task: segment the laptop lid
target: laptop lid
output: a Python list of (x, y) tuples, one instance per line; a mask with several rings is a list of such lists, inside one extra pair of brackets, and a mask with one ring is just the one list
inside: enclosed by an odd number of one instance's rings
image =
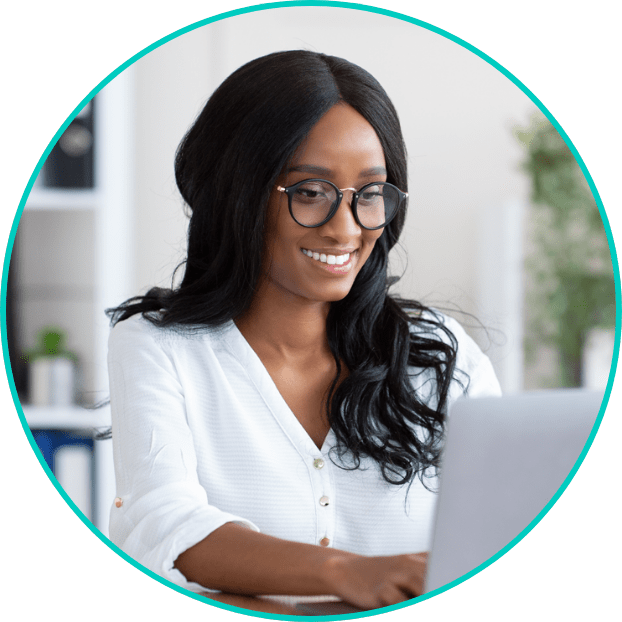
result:
[(458, 400), (450, 411), (440, 479), (440, 489), (436, 512), (434, 533), (427, 573), (426, 592), (432, 591), (462, 576), (489, 559), (521, 533), (547, 504), (563, 483), (583, 449), (597, 417), (604, 396), (603, 392), (569, 389), (528, 393), (515, 396), (465, 399)]

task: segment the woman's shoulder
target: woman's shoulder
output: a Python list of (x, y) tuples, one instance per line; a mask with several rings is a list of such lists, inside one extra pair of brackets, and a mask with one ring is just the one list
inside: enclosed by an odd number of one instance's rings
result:
[(414, 325), (414, 333), (422, 332), (434, 335), (445, 342), (452, 342), (452, 335), (458, 343), (462, 343), (477, 347), (474, 341), (468, 334), (462, 324), (452, 316), (438, 310), (430, 308), (423, 311), (416, 318), (420, 321)]
[(473, 341), (468, 335), (462, 325), (453, 317), (445, 313), (433, 308), (428, 308), (421, 311), (408, 313), (411, 319), (410, 329), (411, 333), (420, 336), (434, 338), (442, 341), (446, 343), (451, 343), (454, 339), (458, 342), (463, 342)]
[(201, 325), (184, 325), (163, 326), (159, 325), (158, 321), (160, 317), (159, 313), (151, 312), (148, 317), (138, 313), (116, 323), (111, 330), (109, 340), (109, 347), (131, 347), (138, 345), (145, 347), (152, 346), (161, 348), (175, 344), (179, 347), (193, 347), (200, 341), (203, 347), (220, 339), (223, 333), (227, 332), (230, 328), (228, 324), (220, 327), (213, 327)]
[(466, 381), (470, 386), (469, 394), (479, 392), (479, 385), (486, 388), (486, 392), (493, 394), (500, 393), (498, 381), (489, 358), (475, 341), (467, 332), (461, 323), (451, 316), (435, 309), (429, 309), (421, 312), (416, 318), (418, 321), (411, 325), (411, 333), (439, 340), (454, 347), (456, 351), (456, 363), (455, 368), (460, 376), (471, 379)]

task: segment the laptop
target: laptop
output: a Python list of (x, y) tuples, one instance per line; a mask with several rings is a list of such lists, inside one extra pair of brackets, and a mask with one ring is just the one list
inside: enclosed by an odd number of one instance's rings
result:
[(598, 416), (605, 392), (574, 389), (519, 394), (515, 396), (467, 399), (458, 400), (450, 410), (446, 444), (443, 457), (433, 539), (427, 568), (426, 593), (439, 588), (461, 577), (492, 557), (523, 531), (551, 500), (573, 468), (586, 443)]
[[(446, 444), (444, 448), (434, 531), (426, 578), (426, 593), (435, 590), (461, 577), (492, 557), (523, 531), (555, 495), (574, 466), (585, 445), (597, 418), (605, 394), (601, 391), (569, 389), (526, 393), (513, 396), (461, 399), (454, 403), (449, 413)], [(299, 603), (296, 608), (306, 615), (333, 615), (363, 611), (343, 602)]]

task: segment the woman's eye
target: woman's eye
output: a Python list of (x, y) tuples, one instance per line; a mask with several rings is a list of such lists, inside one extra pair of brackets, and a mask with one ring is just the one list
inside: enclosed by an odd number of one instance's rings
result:
[(322, 201), (326, 200), (327, 198), (326, 190), (322, 186), (316, 185), (311, 185), (307, 186), (301, 186), (295, 191), (294, 198), (296, 200), (309, 202)]
[(359, 198), (359, 202), (362, 202), (368, 204), (372, 204), (380, 200), (383, 196), (381, 191), (375, 190), (377, 191), (367, 191), (361, 194)]
[(317, 197), (320, 193), (319, 191), (310, 189), (302, 188), (298, 190), (298, 194), (302, 196), (304, 196), (308, 198), (313, 198)]

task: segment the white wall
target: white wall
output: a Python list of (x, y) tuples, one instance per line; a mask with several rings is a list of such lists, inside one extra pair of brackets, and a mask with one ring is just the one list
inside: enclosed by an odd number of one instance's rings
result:
[(172, 270), (184, 257), (187, 220), (182, 209), (182, 203), (175, 184), (173, 162), (177, 145), (209, 96), (213, 81), (209, 75), (212, 58), (205, 30), (198, 30), (169, 42), (141, 59), (135, 64), (136, 112), (135, 139), (136, 143), (135, 172), (136, 176), (135, 235), (135, 290), (143, 293), (152, 285), (170, 286)]
[(94, 346), (93, 333), (96, 312), (103, 316), (95, 307), (93, 299), (95, 271), (95, 257), (92, 245), (94, 226), (94, 215), (87, 211), (54, 211), (33, 213), (25, 210), (22, 215), (15, 246), (18, 274), (17, 286), (19, 335), (22, 351), (39, 350), (40, 331), (53, 327), (62, 331), (66, 336), (66, 349), (77, 355), (79, 362), (79, 399), (88, 403), (95, 401), (90, 393), (94, 387), (95, 367), (93, 357)]
[[(174, 183), (173, 158), (177, 144), (211, 92), (231, 72), (249, 60), (276, 50), (303, 48), (341, 56), (364, 67), (379, 79), (393, 100), (400, 115), (409, 152), (410, 176), (410, 212), (400, 248), (392, 258), (395, 271), (406, 270), (398, 291), (404, 295), (473, 313), (494, 330), (488, 336), (466, 317), (471, 332), (484, 348), (488, 348), (504, 386), (518, 389), (520, 360), (520, 297), (489, 296), (500, 277), (498, 258), (518, 271), (520, 245), (505, 243), (504, 230), (515, 243), (504, 212), (520, 209), (528, 202), (528, 182), (519, 169), (522, 152), (512, 135), (512, 126), (526, 124), (535, 107), (523, 92), (484, 60), (448, 39), (417, 26), (395, 19), (357, 10), (322, 7), (287, 7), (238, 16), (197, 29), (163, 46), (137, 62), (136, 183), (136, 291), (144, 291), (153, 284), (169, 285), (173, 267), (183, 258), (186, 222)], [(487, 220), (490, 231), (483, 240), (481, 233)], [(499, 219), (488, 218), (498, 210)], [(521, 281), (515, 273), (510, 280)]]

